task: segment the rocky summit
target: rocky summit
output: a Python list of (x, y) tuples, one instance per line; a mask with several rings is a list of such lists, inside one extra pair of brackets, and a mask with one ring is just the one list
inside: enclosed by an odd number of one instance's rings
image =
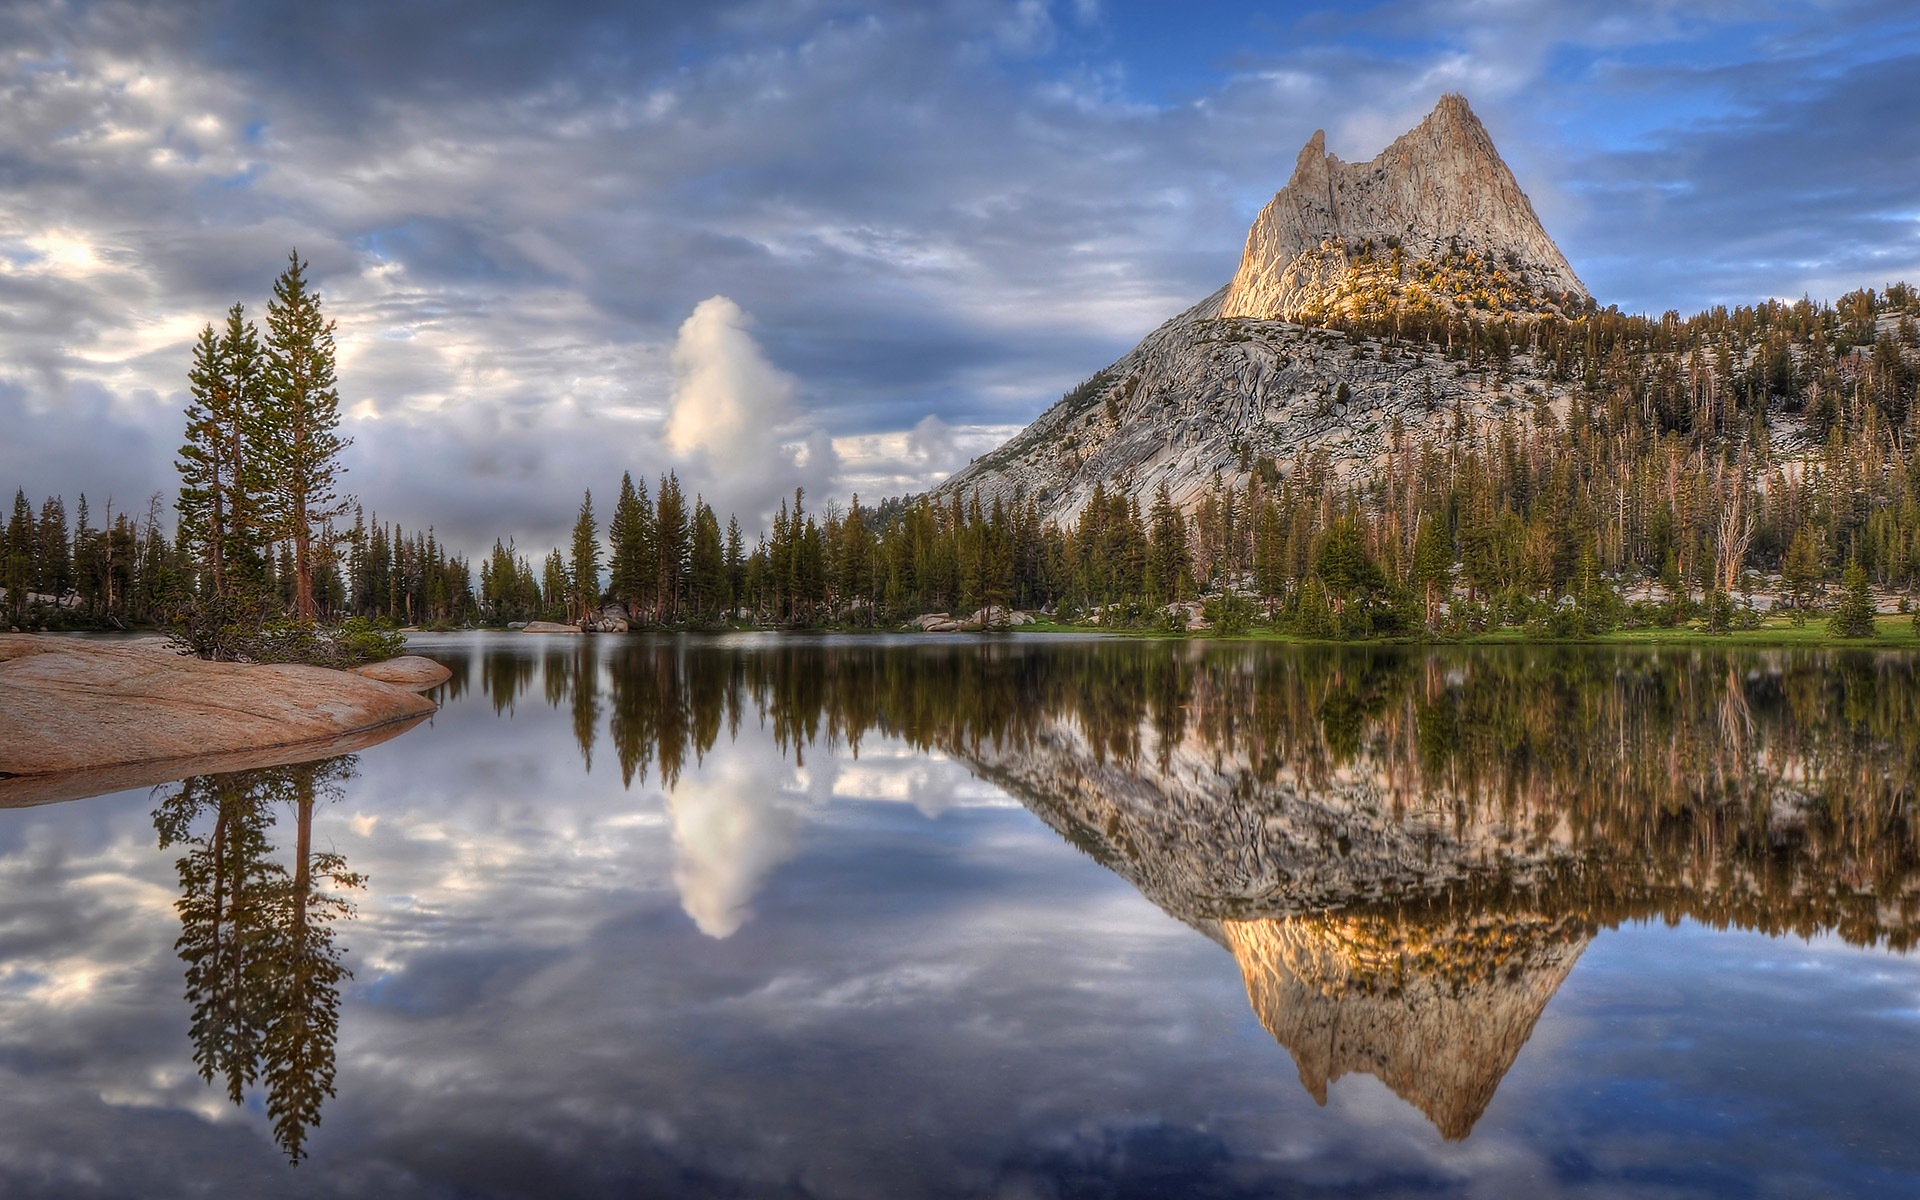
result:
[(1591, 300), (1574, 271), (1542, 227), (1528, 199), (1463, 97), (1451, 93), (1419, 124), (1367, 163), (1349, 164), (1326, 152), (1324, 131), (1316, 131), (1300, 152), (1291, 180), (1260, 213), (1250, 231), (1240, 267), (1221, 302), (1220, 317), (1317, 321), (1329, 315), (1360, 315), (1368, 304), (1385, 300), (1466, 310), (1476, 307), (1531, 311), (1578, 309)]
[(1450, 94), (1418, 125), (1367, 163), (1349, 164), (1326, 152), (1324, 134), (1316, 132), (1299, 155), (1292, 178), (1253, 222), (1239, 269), (1231, 283), (1148, 335), (1133, 351), (1071, 391), (1018, 435), (936, 488), (935, 498), (1036, 499), (1044, 519), (1072, 520), (1100, 484), (1148, 500), (1162, 487), (1184, 508), (1219, 486), (1245, 487), (1255, 473), (1285, 474), (1303, 453), (1324, 452), (1326, 468), (1339, 475), (1378, 465), (1398, 437), (1442, 436), (1451, 428), (1566, 400), (1570, 391), (1521, 348), (1498, 365), (1460, 361), (1420, 339), (1403, 340), (1379, 329), (1403, 317), (1445, 343), (1450, 324), (1515, 325), (1536, 316), (1585, 312), (1593, 302), (1463, 98)]

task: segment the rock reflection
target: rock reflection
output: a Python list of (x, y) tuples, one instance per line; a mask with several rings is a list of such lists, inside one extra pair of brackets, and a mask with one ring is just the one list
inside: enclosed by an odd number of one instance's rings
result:
[(1425, 923), (1386, 916), (1319, 915), (1223, 921), (1219, 931), (1242, 970), (1254, 1012), (1267, 1031), (1293, 1055), (1303, 1086), (1323, 1105), (1330, 1082), (1355, 1071), (1371, 1074), (1422, 1111), (1448, 1139), (1466, 1138), (1594, 932), (1584, 917), (1481, 915)]
[[(178, 848), (181, 932), (175, 947), (184, 965), (195, 1064), (206, 1083), (221, 1082), (233, 1104), (242, 1104), (250, 1087), (261, 1085), (276, 1141), (293, 1164), (304, 1158), (307, 1129), (319, 1123), (324, 1099), (333, 1095), (341, 980), (347, 976), (331, 925), (353, 911), (343, 893), (365, 883), (338, 854), (313, 848), (312, 823), (316, 803), (337, 797), (341, 783), (353, 775), (355, 759), (349, 756), (324, 761), (188, 779), (160, 790), (153, 818), (161, 848)], [(271, 840), (279, 817), (292, 811), (295, 839), (290, 869)]]
[[(747, 718), (761, 723), (796, 764), (821, 743), (854, 754), (870, 729), (958, 757), (1169, 913), (1215, 939), (1238, 960), (1256, 1016), (1289, 1053), (1313, 1096), (1349, 1071), (1371, 1073), (1424, 1112), (1447, 1138), (1466, 1137), (1590, 938), (1625, 921), (1680, 920), (1910, 950), (1920, 936), (1920, 866), (1913, 801), (1920, 765), (1920, 679), (1910, 656), (1853, 652), (1561, 649), (1393, 651), (1020, 642), (910, 644), (782, 642), (747, 650), (674, 639), (632, 639), (607, 653), (609, 732), (627, 784), (653, 771), (672, 794), (684, 768)], [(683, 851), (683, 901), (708, 933), (731, 933), (770, 866), (792, 852), (792, 829), (764, 781), (669, 800)], [(592, 662), (578, 653), (543, 664), (554, 704), (591, 685)], [(530, 685), (518, 671), (486, 669), (483, 684)]]

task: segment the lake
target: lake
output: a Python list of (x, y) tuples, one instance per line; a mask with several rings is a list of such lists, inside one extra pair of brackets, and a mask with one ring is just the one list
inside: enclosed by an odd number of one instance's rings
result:
[(746, 1197), (1915, 1196), (1920, 1188), (1920, 839), (1920, 659), (1895, 653), (1534, 648), (1351, 649), (1060, 638), (561, 637), (416, 635), (410, 645), (454, 668), (431, 723), (349, 757), (0, 813), (0, 1191), (12, 1196)]

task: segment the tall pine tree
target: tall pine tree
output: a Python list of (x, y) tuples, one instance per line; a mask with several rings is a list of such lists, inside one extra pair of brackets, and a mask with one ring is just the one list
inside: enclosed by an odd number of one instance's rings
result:
[(334, 491), (343, 467), (339, 458), (351, 441), (340, 436), (333, 322), (323, 316), (319, 295), (308, 288), (304, 264), (295, 252), (275, 283), (267, 317), (266, 376), (271, 401), (262, 423), (261, 459), (272, 507), (272, 531), (291, 545), (292, 602), (297, 620), (311, 624), (316, 612), (313, 580), (316, 563), (315, 543), (329, 521), (345, 514), (346, 502)]
[(572, 538), (572, 554), (568, 572), (570, 591), (570, 619), (575, 622), (583, 622), (593, 617), (600, 600), (599, 568), (600, 564), (600, 549), (590, 490), (583, 496)]
[(652, 506), (643, 483), (636, 488), (630, 473), (623, 473), (620, 490), (608, 532), (612, 550), (610, 565), (610, 590), (614, 599), (626, 605), (630, 618), (637, 622), (654, 598), (654, 579), (657, 568), (654, 541)]
[(229, 310), (225, 329), (217, 335), (212, 325), (205, 326), (195, 347), (189, 377), (191, 401), (186, 411), (186, 438), (175, 464), (182, 481), (176, 504), (183, 540), (196, 554), (202, 586), (216, 598), (224, 598), (259, 582), (263, 482), (252, 452), (262, 435), (266, 385), (257, 332), (238, 303)]

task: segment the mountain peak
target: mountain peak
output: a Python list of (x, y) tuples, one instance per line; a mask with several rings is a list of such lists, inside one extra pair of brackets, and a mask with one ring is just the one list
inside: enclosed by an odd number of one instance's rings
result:
[(1591, 299), (1539, 219), (1464, 96), (1448, 92), (1423, 120), (1367, 163), (1348, 164), (1325, 150), (1325, 131), (1316, 131), (1300, 151), (1290, 182), (1262, 211), (1250, 231), (1243, 259), (1222, 303), (1220, 316), (1312, 321), (1381, 303), (1523, 312), (1559, 311)]
[(1474, 129), (1482, 129), (1477, 117), (1472, 113), (1469, 103), (1463, 94), (1455, 92), (1442, 93), (1434, 108), (1422, 122), (1422, 126), (1469, 126)]
[(1484, 160), (1489, 177), (1504, 173), (1511, 177), (1488, 132), (1470, 107), (1465, 97), (1458, 93), (1445, 93), (1433, 109), (1415, 128), (1402, 135), (1382, 157), (1392, 156), (1396, 146), (1401, 149), (1400, 157), (1407, 157), (1416, 152), (1422, 152), (1430, 159), (1455, 154)]

